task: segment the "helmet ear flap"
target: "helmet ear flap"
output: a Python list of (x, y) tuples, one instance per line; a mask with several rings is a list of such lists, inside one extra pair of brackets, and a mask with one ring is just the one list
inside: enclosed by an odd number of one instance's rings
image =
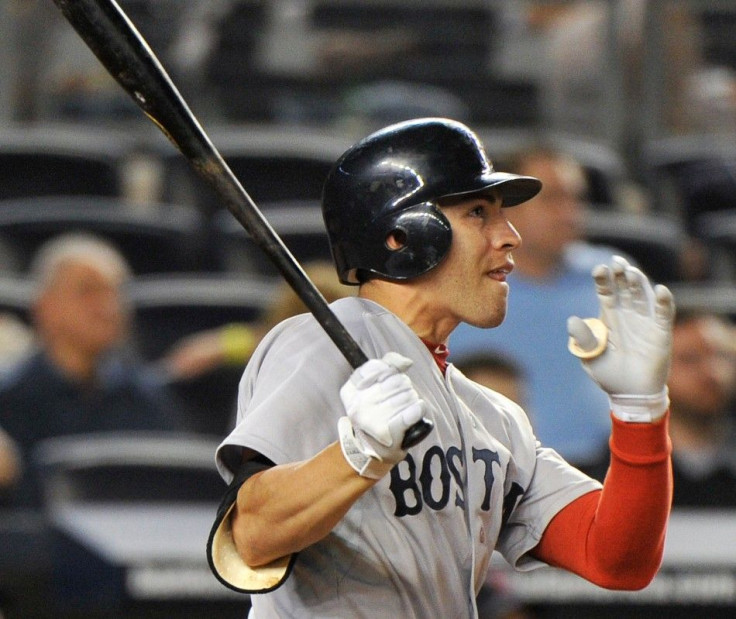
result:
[(385, 248), (384, 263), (393, 280), (408, 279), (422, 274), (434, 268), (446, 255), (451, 245), (452, 233), (449, 221), (434, 202), (426, 202), (394, 214), (388, 227), (390, 231), (385, 238)]
[(397, 226), (390, 230), (385, 239), (385, 246), (391, 251), (398, 251), (407, 245), (408, 241), (408, 233), (406, 229), (400, 226)]

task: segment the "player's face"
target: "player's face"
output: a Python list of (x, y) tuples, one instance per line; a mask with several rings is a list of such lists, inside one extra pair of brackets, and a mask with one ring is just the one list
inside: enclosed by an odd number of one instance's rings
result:
[(434, 269), (428, 273), (435, 303), (453, 323), (466, 322), (472, 325), (485, 328), (498, 326), (505, 318), (509, 288), (506, 278), (514, 266), (511, 252), (520, 245), (521, 238), (506, 216), (507, 209), (501, 207), (500, 196), (494, 195), (464, 199), (441, 205), (452, 227), (452, 244), (447, 257)]

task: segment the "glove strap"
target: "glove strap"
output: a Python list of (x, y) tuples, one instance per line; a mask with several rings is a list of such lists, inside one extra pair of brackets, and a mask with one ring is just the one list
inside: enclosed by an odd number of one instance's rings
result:
[(355, 434), (351, 421), (346, 415), (338, 419), (338, 430), (342, 452), (345, 458), (352, 468), (361, 476), (377, 480), (382, 478), (385, 474), (389, 472), (393, 465), (382, 461), (376, 457), (366, 454)]
[(611, 411), (614, 416), (623, 421), (633, 423), (651, 423), (663, 417), (669, 406), (668, 389), (665, 386), (661, 393), (647, 396), (637, 395), (622, 395), (618, 394), (609, 396)]

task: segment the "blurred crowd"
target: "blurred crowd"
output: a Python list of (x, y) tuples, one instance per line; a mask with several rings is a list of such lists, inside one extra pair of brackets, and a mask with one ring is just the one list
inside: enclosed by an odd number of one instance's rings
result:
[[(621, 254), (673, 290), (678, 307), (669, 387), (676, 507), (736, 508), (736, 300), (731, 293), (736, 272), (736, 150), (729, 146), (736, 131), (736, 43), (722, 34), (736, 23), (736, 10), (701, 2), (594, 1), (429, 3), (469, 11), (467, 23), (442, 17), (443, 28), (411, 28), (412, 21), (374, 15), (366, 7), (392, 4), (309, 0), (121, 0), (200, 118), (249, 142), (249, 127), (288, 132), (306, 129), (344, 144), (380, 125), (417, 116), (450, 116), (478, 130), (497, 169), (540, 177), (545, 187), (537, 198), (508, 214), (523, 239), (512, 275), (508, 319), (490, 332), (462, 326), (449, 339), (450, 360), (473, 378), (523, 404), (541, 441), (595, 477), (607, 469), (609, 420), (605, 400), (567, 351), (566, 318), (598, 312), (590, 277), (591, 266)], [(126, 431), (210, 434), (222, 438), (233, 419), (238, 377), (261, 337), (282, 319), (307, 309), (251, 246), (235, 267), (220, 258), (226, 242), (212, 197), (165, 178), (158, 143), (137, 137), (155, 132), (48, 0), (0, 0), (0, 118), (0, 296), (0, 508), (45, 511), (47, 489), (38, 460), (44, 440), (60, 436)], [(250, 282), (255, 275), (270, 285), (266, 300), (227, 320), (212, 312), (206, 329), (191, 323), (168, 337), (155, 354), (144, 353), (132, 285), (146, 277), (133, 266), (141, 251), (122, 246), (112, 228), (69, 217), (60, 229), (41, 219), (19, 219), (33, 200), (49, 198), (54, 163), (32, 157), (51, 148), (43, 139), (62, 126), (79, 149), (89, 131), (112, 151), (133, 135), (137, 139), (118, 164), (121, 180), (104, 198), (120, 199), (125, 216), (140, 216), (174, 197), (197, 218), (201, 237), (177, 253), (197, 255), (190, 263), (208, 277)], [(270, 210), (282, 229), (309, 248), (305, 269), (328, 301), (355, 291), (338, 283), (320, 232), (311, 225), (319, 192), (283, 191), (297, 176), (283, 173), (290, 166), (309, 168), (317, 188), (336, 151), (332, 148), (297, 161), (271, 153), (252, 165), (242, 183), (278, 187), (289, 208)], [(531, 617), (500, 586), (488, 588), (486, 617)], [(54, 180), (69, 202), (104, 199), (98, 190), (69, 189)], [(398, 2), (397, 15), (431, 11), (420, 2)], [(206, 393), (204, 406), (191, 404), (193, 389)], [(61, 180), (86, 180), (78, 167)], [(164, 279), (177, 276), (158, 265)], [(102, 177), (89, 171), (89, 186)], [(0, 617), (4, 604), (0, 573)]]

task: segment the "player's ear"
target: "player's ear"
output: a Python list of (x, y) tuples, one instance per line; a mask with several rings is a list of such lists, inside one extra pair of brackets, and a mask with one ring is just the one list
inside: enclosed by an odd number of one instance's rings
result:
[(393, 230), (386, 236), (385, 241), (386, 247), (393, 251), (397, 251), (406, 246), (407, 242), (407, 234), (405, 230), (398, 228)]

